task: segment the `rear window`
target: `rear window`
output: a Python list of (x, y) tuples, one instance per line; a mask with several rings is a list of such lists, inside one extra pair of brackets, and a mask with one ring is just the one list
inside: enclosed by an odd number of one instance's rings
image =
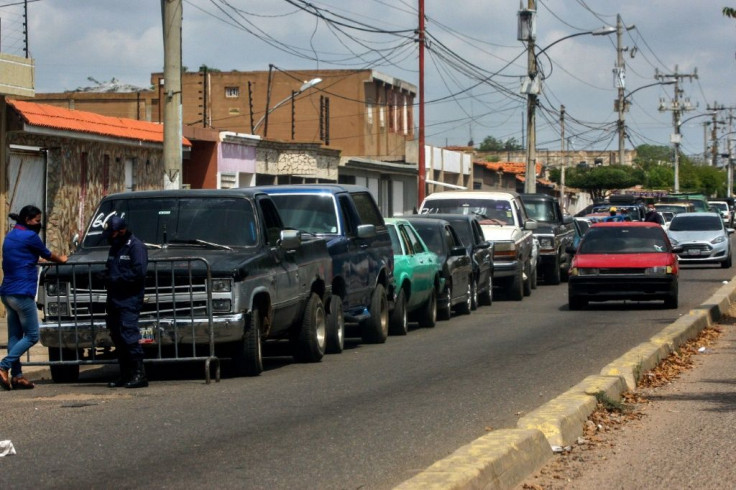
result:
[(554, 222), (557, 220), (554, 208), (553, 203), (549, 201), (533, 201), (523, 200), (523, 204), (529, 217), (540, 222)]
[(667, 241), (663, 231), (660, 227), (591, 227), (585, 235), (581, 243), (578, 253), (587, 254), (645, 253), (667, 253), (669, 249)]
[(514, 223), (513, 215), (511, 204), (508, 200), (480, 199), (434, 199), (430, 200), (426, 200), (423, 205), (422, 214), (430, 214), (441, 213), (471, 215), (476, 216), (483, 220), (490, 219), (495, 219), (503, 221), (510, 224)]
[(339, 231), (336, 205), (333, 196), (329, 194), (284, 194), (282, 195), (272, 195), (271, 199), (275, 202), (282, 220), (287, 228), (295, 229), (315, 234), (335, 234)]
[(714, 231), (721, 230), (723, 226), (721, 218), (718, 216), (688, 216), (682, 215), (674, 217), (669, 228), (670, 231)]

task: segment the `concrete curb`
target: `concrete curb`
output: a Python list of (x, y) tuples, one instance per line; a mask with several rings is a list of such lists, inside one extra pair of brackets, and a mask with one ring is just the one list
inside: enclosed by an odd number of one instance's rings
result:
[(572, 444), (582, 435), (584, 423), (596, 407), (595, 393), (602, 392), (611, 399), (619, 399), (622, 393), (635, 388), (638, 378), (687, 341), (697, 336), (700, 331), (716, 322), (727, 313), (736, 300), (736, 283), (729, 282), (699, 306), (684, 315), (645, 342), (635, 347), (603, 368), (600, 375), (589, 376), (569, 390), (523, 417), (517, 423), (518, 429), (505, 429), (490, 433), (461, 448), (395, 488), (402, 490), (425, 489), (511, 489), (541, 467), (553, 455), (552, 446), (564, 446)]

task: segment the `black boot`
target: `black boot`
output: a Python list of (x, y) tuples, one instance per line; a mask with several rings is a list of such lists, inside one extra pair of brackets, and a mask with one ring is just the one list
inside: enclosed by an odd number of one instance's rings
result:
[(132, 376), (129, 381), (124, 384), (125, 388), (142, 388), (148, 386), (148, 381), (145, 372), (143, 360), (134, 360), (134, 367), (132, 372)]
[(129, 361), (121, 359), (118, 360), (120, 370), (120, 374), (118, 378), (114, 381), (109, 382), (108, 385), (109, 388), (116, 388), (125, 386), (127, 382), (131, 379), (132, 375), (132, 369)]

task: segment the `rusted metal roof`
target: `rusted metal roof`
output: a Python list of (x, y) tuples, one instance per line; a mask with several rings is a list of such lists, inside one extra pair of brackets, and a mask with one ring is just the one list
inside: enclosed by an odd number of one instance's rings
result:
[[(90, 112), (66, 109), (50, 105), (12, 99), (8, 99), (8, 105), (14, 108), (28, 125), (58, 130), (78, 132), (144, 142), (163, 143), (164, 124), (141, 121), (133, 119), (105, 116)], [(191, 142), (186, 138), (182, 138), (182, 145), (191, 147)]]

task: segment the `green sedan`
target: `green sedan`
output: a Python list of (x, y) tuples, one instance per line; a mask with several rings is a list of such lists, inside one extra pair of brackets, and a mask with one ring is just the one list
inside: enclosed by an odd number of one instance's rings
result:
[(392, 243), (394, 254), (394, 276), (396, 287), (394, 307), (391, 313), (389, 325), (389, 332), (394, 335), (407, 335), (409, 319), (417, 321), (420, 327), (434, 328), (437, 317), (437, 294), (444, 289), (444, 280), (441, 276), (442, 265), (437, 255), (428, 248), (412, 225), (407, 220), (400, 218), (386, 218), (386, 223)]

